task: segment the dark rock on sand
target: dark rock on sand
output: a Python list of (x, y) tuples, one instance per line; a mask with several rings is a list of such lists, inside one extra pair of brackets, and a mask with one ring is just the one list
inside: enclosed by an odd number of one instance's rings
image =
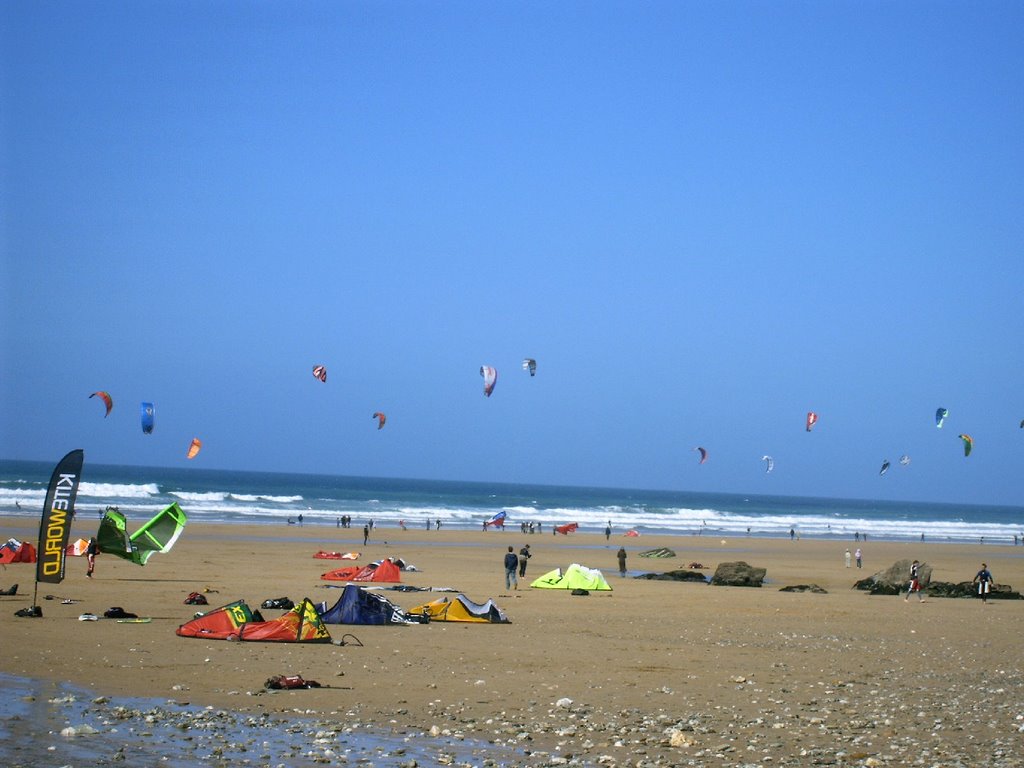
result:
[(698, 571), (682, 569), (675, 570), (663, 573), (647, 573), (636, 576), (637, 579), (658, 580), (668, 580), (690, 582), (688, 581), (706, 583), (706, 578), (704, 574)]
[[(866, 591), (874, 595), (896, 595), (907, 589), (910, 581), (910, 571), (912, 562), (909, 558), (898, 561), (887, 569), (879, 572), (865, 579), (855, 582), (852, 588)], [(926, 590), (931, 580), (932, 567), (925, 563), (919, 563), (918, 577), (922, 590)]]
[(742, 561), (720, 563), (711, 580), (712, 585), (724, 586), (761, 587), (766, 574), (766, 568), (755, 568)]
[(821, 594), (827, 594), (827, 590), (815, 584), (811, 584), (809, 585), (793, 585), (780, 588), (779, 592), (809, 592)]
[[(928, 587), (927, 592), (929, 596), (951, 598), (978, 598), (977, 585), (973, 582), (962, 582), (958, 583), (944, 582), (932, 582)], [(1018, 600), (1024, 598), (1019, 592), (1015, 591), (1008, 585), (993, 584), (988, 599)]]

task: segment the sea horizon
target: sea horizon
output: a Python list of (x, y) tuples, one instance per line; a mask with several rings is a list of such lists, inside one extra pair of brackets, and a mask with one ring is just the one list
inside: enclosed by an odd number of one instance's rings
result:
[[(84, 470), (76, 507), (77, 515), (101, 515), (106, 506), (116, 506), (133, 519), (151, 515), (176, 501), (194, 522), (265, 525), (293, 522), (337, 526), (347, 517), (356, 528), (373, 521), (374, 527), (438, 528), (481, 529), (483, 522), (504, 510), (509, 528), (533, 525), (538, 532), (550, 532), (553, 526), (576, 522), (583, 532), (603, 532), (608, 525), (617, 534), (804, 536), (844, 539), (920, 540), (1024, 544), (1024, 507), (736, 493), (716, 493), (622, 488), (354, 476), (296, 473), (91, 464)], [(2, 459), (0, 463), (0, 514), (25, 514), (42, 506), (52, 466), (45, 462)]]

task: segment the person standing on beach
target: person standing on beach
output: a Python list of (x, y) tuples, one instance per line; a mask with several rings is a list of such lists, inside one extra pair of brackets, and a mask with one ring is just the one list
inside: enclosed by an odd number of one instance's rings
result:
[(850, 569), (851, 565), (851, 553), (848, 547), (845, 551), (845, 557), (844, 555), (845, 563), (845, 567)]
[(908, 586), (908, 591), (905, 597), (905, 601), (909, 601), (910, 593), (917, 593), (919, 603), (924, 601), (921, 593), (921, 589), (919, 579), (919, 561), (915, 559), (911, 564), (910, 577), (910, 582)]
[(626, 577), (626, 567), (627, 553), (623, 546), (621, 546), (617, 553), (618, 567), (619, 567), (620, 577)]
[(518, 563), (519, 568), (518, 575), (520, 578), (525, 577), (528, 559), (532, 556), (530, 552), (530, 545), (526, 544), (519, 552)]
[(862, 568), (862, 550), (858, 547), (855, 551), (854, 555), (856, 563), (856, 567), (859, 569)]
[(605, 531), (606, 541), (610, 540), (610, 536), (612, 531), (610, 520), (607, 526), (606, 525)]
[(981, 568), (972, 581), (978, 584), (978, 594), (981, 598), (983, 603), (987, 603), (987, 598), (990, 593), (990, 588), (994, 578), (988, 568), (986, 563), (982, 563)]
[(92, 579), (95, 566), (95, 558), (99, 551), (98, 543), (95, 537), (91, 537), (88, 543), (86, 551), (87, 559), (87, 570), (86, 577)]
[(368, 545), (367, 544), (370, 530), (368, 524), (364, 524), (363, 532), (364, 540), (364, 546)]
[(513, 546), (509, 544), (504, 559), (505, 576), (506, 590), (511, 589), (517, 590), (518, 586), (517, 573), (518, 559), (515, 554)]

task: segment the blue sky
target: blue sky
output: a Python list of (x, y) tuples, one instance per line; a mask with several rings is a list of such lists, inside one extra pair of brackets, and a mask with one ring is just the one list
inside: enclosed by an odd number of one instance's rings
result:
[[(0, 7), (2, 251), (0, 310), (0, 457), (51, 460), (82, 446), (89, 462), (712, 491), (1020, 504), (1024, 487), (1024, 346), (1021, 342), (1024, 211), (1024, 5), (1014, 2), (899, 3), (819, 2), (73, 3), (10, 2)], [(156, 403), (156, 430), (147, 437), (139, 427), (139, 402)], [(483, 397), (479, 366), (499, 368), (494, 395)], [(89, 393), (103, 389), (116, 400), (109, 419)], [(195, 435), (205, 448), (190, 464), (184, 452)], [(975, 452), (964, 459), (959, 432), (974, 436)], [(938, 405), (951, 411), (942, 431), (932, 423)], [(532, 380), (519, 366), (526, 355), (539, 361)], [(808, 409), (821, 415), (813, 433), (803, 430)], [(317, 363), (328, 366), (326, 385), (310, 375)], [(764, 474), (763, 454), (775, 456), (776, 471)], [(372, 412), (389, 415), (378, 433)]]

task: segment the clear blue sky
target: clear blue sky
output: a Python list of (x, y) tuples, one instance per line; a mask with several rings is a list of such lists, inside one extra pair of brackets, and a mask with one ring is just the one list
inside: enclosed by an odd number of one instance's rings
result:
[[(54, 461), (70, 448), (84, 447), (88, 462), (738, 492), (1021, 504), (1024, 497), (1024, 141), (1024, 5), (1019, 2), (648, 2), (47, 3), (14, 1), (0, 5), (2, 242), (0, 457)], [(138, 425), (140, 400), (156, 403), (156, 430), (146, 437)], [(493, 397), (482, 396), (482, 364), (500, 370)], [(102, 388), (116, 400), (109, 419), (89, 393)], [(191, 464), (183, 456), (193, 435), (205, 448)], [(965, 460), (957, 433), (973, 435), (975, 452)], [(951, 411), (942, 431), (932, 425), (938, 405)], [(519, 366), (525, 355), (539, 361), (533, 380)], [(821, 414), (813, 433), (803, 430), (807, 410)], [(310, 375), (318, 362), (329, 367), (326, 385)], [(379, 409), (389, 417), (379, 433), (370, 415)], [(764, 474), (761, 455), (775, 456), (775, 473)]]

